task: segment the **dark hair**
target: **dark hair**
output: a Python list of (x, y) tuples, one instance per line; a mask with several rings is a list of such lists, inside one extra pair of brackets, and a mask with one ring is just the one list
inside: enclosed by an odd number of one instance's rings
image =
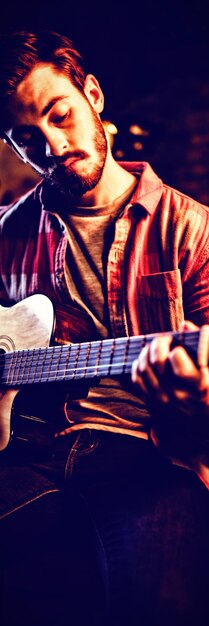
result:
[(44, 31), (37, 33), (21, 31), (6, 35), (0, 36), (0, 121), (1, 128), (8, 97), (14, 93), (19, 84), (33, 68), (37, 63), (49, 63), (68, 76), (74, 85), (81, 91), (83, 91), (86, 73), (81, 55), (75, 48), (71, 40), (67, 37), (51, 31)]

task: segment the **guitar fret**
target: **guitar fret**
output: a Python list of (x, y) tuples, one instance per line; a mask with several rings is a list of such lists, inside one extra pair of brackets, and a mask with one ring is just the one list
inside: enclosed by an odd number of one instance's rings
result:
[(47, 355), (46, 348), (45, 350), (41, 352), (39, 362), (40, 360), (40, 365), (39, 382), (41, 383), (45, 375), (45, 367)]
[(76, 371), (77, 369), (79, 357), (80, 351), (80, 344), (75, 344), (75, 350), (72, 350), (72, 353), (75, 352), (74, 367), (73, 365), (72, 374), (72, 379), (76, 377), (76, 378), (80, 376), (79, 375), (77, 371)]
[(65, 379), (66, 375), (66, 363), (68, 359), (68, 354), (69, 350), (67, 349), (66, 351), (66, 346), (61, 346), (60, 358), (59, 365), (58, 378), (56, 378), (60, 381), (62, 381)]
[(86, 356), (84, 366), (84, 377), (86, 377), (87, 370), (90, 356), (91, 350), (91, 342), (89, 342), (87, 346), (86, 352)]
[(55, 365), (54, 375), (55, 381), (59, 379), (59, 369), (61, 358), (61, 346), (58, 354), (54, 352), (53, 356), (54, 358), (54, 367)]
[(45, 377), (45, 382), (49, 382), (51, 380), (51, 376), (53, 373), (53, 379), (54, 381), (53, 363), (54, 351), (54, 347), (50, 347), (48, 351), (48, 354), (49, 358), (46, 358), (45, 369), (44, 375)]
[[(71, 346), (67, 346), (63, 345), (59, 347), (59, 359), (55, 358), (56, 356), (56, 352), (53, 354), (55, 370), (54, 375), (57, 381), (61, 382), (67, 378), (68, 370), (68, 364), (70, 356), (71, 348)], [(71, 377), (72, 379), (74, 376), (73, 372)], [(57, 348), (54, 349), (57, 351)]]
[(89, 343), (79, 344), (79, 352), (77, 355), (75, 366), (75, 377), (76, 379), (85, 378), (87, 370), (91, 347), (91, 342), (87, 342)]
[(92, 369), (92, 362), (93, 364), (93, 369), (95, 365), (95, 359), (94, 348), (92, 349), (93, 344), (90, 342), (86, 342), (88, 343), (79, 344), (79, 347), (77, 351), (73, 372), (76, 379), (84, 378), (90, 374), (90, 376), (94, 376), (94, 372)]
[(45, 382), (56, 382), (57, 378), (58, 371), (58, 367), (60, 356), (60, 351), (61, 349), (59, 345), (59, 350), (57, 351), (55, 346), (54, 346), (50, 348), (49, 359), (48, 363), (46, 361), (47, 369), (45, 369)]
[(110, 375), (111, 367), (114, 356), (115, 344), (115, 339), (110, 339), (102, 343), (102, 349), (100, 355), (100, 362), (98, 370), (99, 375), (102, 376), (106, 376)]
[(40, 349), (35, 349), (31, 351), (24, 351), (24, 363), (22, 359), (21, 361), (20, 368), (18, 374), (18, 378), (16, 382), (20, 384), (28, 384), (38, 382), (42, 382), (44, 369), (45, 365), (46, 355), (46, 348), (38, 348)]
[(111, 367), (114, 356), (115, 346), (115, 340), (113, 337), (112, 343), (110, 349), (109, 363), (108, 368), (107, 374), (110, 375), (111, 373)]
[(133, 361), (137, 358), (141, 350), (146, 344), (145, 337), (137, 338), (138, 340), (136, 343), (135, 338), (136, 337), (130, 337), (127, 345), (127, 349), (125, 354), (124, 357), (124, 364), (123, 373), (125, 374), (129, 374), (131, 373), (132, 365)]
[(37, 372), (37, 353), (34, 354), (34, 351), (28, 352), (30, 351), (23, 351), (23, 357), (19, 359), (19, 367), (16, 373), (16, 384), (22, 384), (31, 382), (32, 383), (35, 381)]
[(98, 368), (98, 362), (100, 347), (101, 342), (100, 341), (97, 341), (93, 342), (89, 342), (85, 344), (86, 348), (86, 358), (84, 366), (85, 370), (85, 377), (91, 378), (96, 376), (97, 366)]
[(17, 353), (14, 352), (9, 355), (10, 357), (10, 359), (8, 371), (6, 379), (6, 383), (12, 385), (13, 383), (14, 374), (15, 368), (15, 363), (17, 359)]
[[(119, 341), (119, 339), (113, 339), (110, 354), (110, 361), (108, 371), (108, 375), (119, 375), (122, 373), (123, 365), (122, 360), (123, 362), (124, 344), (122, 345)], [(122, 351), (121, 353), (121, 349), (122, 347)]]
[(14, 384), (20, 381), (23, 382), (24, 380), (23, 371), (25, 370), (27, 357), (27, 351), (24, 350), (22, 353), (17, 353), (17, 358), (16, 360), (18, 363), (17, 367), (14, 368), (14, 375), (13, 380)]
[(28, 351), (24, 351), (25, 355), (25, 363), (23, 365), (22, 377), (22, 381), (24, 381), (26, 376), (26, 382), (27, 380), (28, 374), (27, 369), (28, 367), (29, 355)]
[(38, 374), (38, 362), (40, 354), (41, 349), (39, 349), (38, 352), (35, 353), (35, 350), (33, 353), (31, 366), (30, 371), (30, 375), (32, 378), (31, 382), (34, 383)]
[[(17, 387), (25, 384), (29, 384), (41, 382), (51, 382), (76, 379), (106, 376), (117, 376), (123, 374), (130, 374), (133, 360), (137, 358), (143, 346), (151, 341), (156, 335), (150, 335), (146, 336), (136, 336), (130, 337), (100, 340), (89, 342), (50, 347), (46, 348), (36, 348), (32, 350), (22, 350), (0, 354), (0, 375), (1, 385), (5, 385), (8, 387)], [(165, 333), (172, 336), (172, 346), (177, 345), (184, 345), (192, 358), (197, 360), (197, 351), (200, 333), (199, 331), (185, 333)]]
[(68, 367), (71, 355), (72, 344), (69, 344), (69, 346), (67, 346), (66, 354), (66, 358), (65, 369), (64, 378), (68, 377), (67, 376), (68, 371)]
[(125, 348), (124, 356), (123, 373), (124, 374), (126, 373), (126, 369), (128, 365), (129, 366), (128, 360), (128, 356), (130, 344), (130, 339), (128, 336)]
[[(103, 343), (102, 339), (101, 341), (95, 343), (98, 345), (98, 349), (97, 354), (95, 365), (94, 374), (95, 378), (98, 374), (98, 371), (100, 363), (101, 356), (103, 344)], [(97, 346), (94, 343), (95, 347)], [(94, 351), (94, 347), (93, 345), (93, 349)]]

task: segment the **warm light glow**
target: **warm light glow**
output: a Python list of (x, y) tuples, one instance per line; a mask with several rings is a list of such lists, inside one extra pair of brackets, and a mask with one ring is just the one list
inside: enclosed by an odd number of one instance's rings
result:
[(114, 123), (113, 123), (109, 121), (104, 121), (103, 124), (104, 125), (107, 132), (112, 135), (116, 135), (118, 132), (118, 130)]
[(134, 135), (143, 136), (148, 136), (149, 134), (149, 132), (143, 129), (143, 128), (136, 124), (132, 124), (129, 128), (130, 133)]
[(118, 132), (118, 130), (116, 126), (111, 122), (107, 120), (103, 121), (102, 122), (109, 144), (111, 149), (113, 148), (113, 145), (115, 140), (115, 136)]
[(118, 133), (118, 129), (117, 128), (113, 123), (109, 123), (107, 126), (107, 129), (109, 133), (114, 135)]
[(115, 157), (118, 158), (123, 158), (125, 153), (124, 152), (123, 150), (119, 149), (115, 152)]
[(143, 150), (143, 146), (144, 147), (142, 143), (138, 141), (133, 143), (133, 147), (134, 149), (140, 151), (138, 150)]

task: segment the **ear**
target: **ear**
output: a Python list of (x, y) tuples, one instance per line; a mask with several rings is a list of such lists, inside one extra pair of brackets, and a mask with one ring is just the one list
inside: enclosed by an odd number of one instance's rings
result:
[(90, 103), (96, 112), (99, 114), (103, 111), (104, 105), (104, 98), (103, 93), (97, 80), (92, 74), (88, 74), (86, 77), (84, 87), (84, 92)]

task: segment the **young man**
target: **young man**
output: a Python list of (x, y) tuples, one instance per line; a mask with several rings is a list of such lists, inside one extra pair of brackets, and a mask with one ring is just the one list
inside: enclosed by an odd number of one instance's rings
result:
[[(189, 624), (194, 617), (203, 625), (208, 621), (208, 457), (209, 385), (208, 360), (209, 286), (209, 216), (207, 208), (164, 185), (146, 163), (118, 163), (113, 159), (100, 117), (103, 109), (103, 94), (96, 78), (84, 72), (80, 56), (68, 39), (53, 33), (34, 34), (20, 33), (1, 40), (0, 103), (1, 137), (38, 171), (43, 179), (35, 189), (10, 207), (2, 208), (0, 265), (1, 301), (4, 306), (13, 305), (34, 294), (44, 294), (52, 301), (56, 318), (55, 343), (97, 341), (85, 349), (81, 346), (75, 354), (75, 374), (81, 367), (81, 377), (77, 387), (31, 385), (27, 391), (27, 406), (37, 422), (40, 416), (55, 414), (53, 454), (34, 456), (29, 443), (24, 453), (14, 429), (13, 443), (9, 445), (11, 405), (16, 391), (1, 394), (1, 464), (2, 482), (1, 528), (2, 608), (5, 624), (96, 624)], [(132, 377), (124, 373), (129, 356), (129, 341), (117, 343), (116, 338), (167, 331), (164, 335), (155, 338), (133, 356)], [(199, 336), (196, 358), (181, 345), (174, 345), (170, 331), (195, 329), (190, 345)], [(94, 371), (107, 363), (105, 375), (93, 379), (89, 391), (82, 381), (95, 351)], [(17, 413), (25, 413), (25, 395), (17, 395)], [(115, 355), (121, 376), (112, 376)], [(58, 407), (63, 395), (64, 419)], [(10, 329), (3, 327), (0, 332), (10, 338)], [(10, 593), (14, 600), (11, 608), (9, 601)], [(108, 338), (114, 339), (109, 343), (100, 342)], [(204, 327), (199, 334), (196, 325)], [(24, 313), (24, 332), (27, 325)]]

